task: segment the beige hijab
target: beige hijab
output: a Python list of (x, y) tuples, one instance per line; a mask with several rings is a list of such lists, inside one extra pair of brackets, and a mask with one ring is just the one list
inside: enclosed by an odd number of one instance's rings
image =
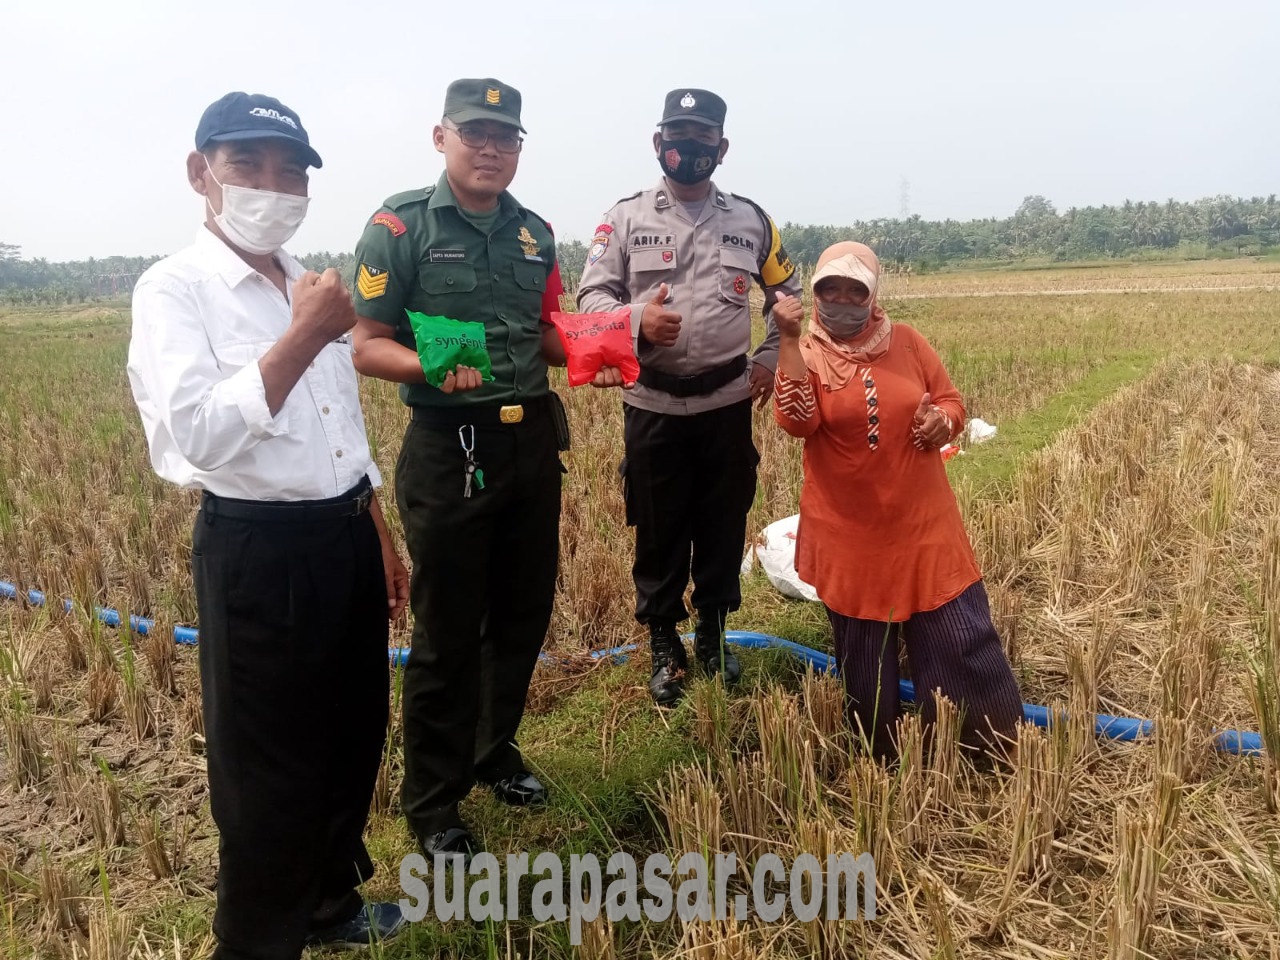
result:
[(866, 285), (870, 292), (871, 315), (862, 332), (850, 340), (837, 340), (822, 326), (815, 305), (808, 334), (800, 339), (800, 348), (807, 367), (817, 375), (824, 386), (831, 391), (839, 390), (848, 385), (857, 374), (857, 366), (871, 362), (886, 353), (890, 346), (892, 323), (877, 302), (880, 263), (871, 248), (861, 243), (846, 241), (829, 246), (819, 258), (810, 282), (811, 290), (819, 281), (828, 277), (849, 277)]

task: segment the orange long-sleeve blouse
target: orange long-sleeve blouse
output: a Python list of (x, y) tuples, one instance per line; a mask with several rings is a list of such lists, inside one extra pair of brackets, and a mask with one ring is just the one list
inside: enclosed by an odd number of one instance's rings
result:
[(894, 323), (889, 350), (872, 362), (859, 366), (857, 376), (844, 389), (829, 391), (811, 370), (807, 378), (793, 381), (779, 370), (775, 394), (775, 419), (789, 434), (804, 439), (803, 474), (795, 569), (829, 608), (845, 616), (884, 622), (901, 622), (918, 612), (931, 611), (956, 597), (981, 577), (940, 452), (917, 450), (912, 441), (912, 420), (925, 392), (950, 419), (955, 436), (965, 423), (965, 408), (938, 355), (918, 330)]

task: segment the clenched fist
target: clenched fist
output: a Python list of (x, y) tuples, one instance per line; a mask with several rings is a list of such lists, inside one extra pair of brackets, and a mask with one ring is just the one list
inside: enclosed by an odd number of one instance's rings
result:
[(334, 268), (327, 268), (321, 275), (309, 270), (297, 280), (293, 288), (293, 324), (301, 328), (309, 339), (323, 343), (336, 339), (351, 330), (356, 325), (356, 317), (350, 295), (345, 286), (338, 271)]

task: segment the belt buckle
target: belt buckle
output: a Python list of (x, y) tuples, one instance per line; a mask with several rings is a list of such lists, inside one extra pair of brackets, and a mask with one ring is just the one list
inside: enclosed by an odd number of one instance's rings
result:
[(356, 506), (355, 515), (359, 516), (365, 512), (370, 508), (374, 494), (372, 487), (362, 491), (355, 500)]
[(499, 413), (500, 421), (505, 424), (512, 424), (519, 423), (523, 420), (524, 414), (524, 410), (522, 404), (502, 406)]

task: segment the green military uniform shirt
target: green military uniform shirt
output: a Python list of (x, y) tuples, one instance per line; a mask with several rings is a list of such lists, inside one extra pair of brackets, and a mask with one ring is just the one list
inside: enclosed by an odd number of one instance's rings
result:
[(487, 234), (463, 213), (443, 173), (435, 186), (398, 194), (388, 199), (370, 221), (356, 247), (356, 313), (395, 328), (395, 341), (418, 350), (407, 311), (484, 323), (494, 380), (473, 391), (449, 395), (426, 383), (400, 385), (400, 398), (410, 406), (456, 406), (462, 404), (517, 403), (548, 394), (547, 367), (541, 351), (543, 301), (556, 261), (554, 238), (547, 223), (520, 205), (508, 191), (500, 194), (497, 216)]

